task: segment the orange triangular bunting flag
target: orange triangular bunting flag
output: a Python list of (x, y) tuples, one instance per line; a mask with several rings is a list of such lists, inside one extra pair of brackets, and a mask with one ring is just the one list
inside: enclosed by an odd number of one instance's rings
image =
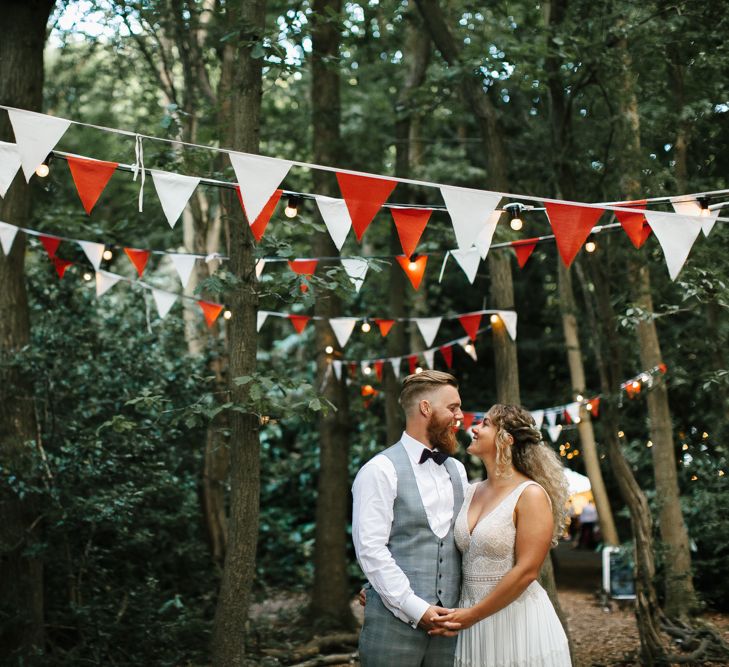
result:
[(414, 374), (416, 369), (417, 363), (417, 355), (412, 355), (408, 356), (408, 361), (410, 374)]
[(375, 318), (374, 320), (379, 327), (380, 332), (383, 337), (386, 337), (394, 324), (396, 320), (388, 319), (381, 319)]
[(462, 426), (464, 430), (468, 430), (474, 422), (475, 417), (475, 413), (468, 412), (464, 412), (463, 415)]
[(342, 196), (346, 203), (357, 239), (361, 241), (363, 234), (377, 213), (390, 195), (396, 185), (396, 181), (387, 179), (341, 173), (336, 173), (337, 178)]
[(141, 250), (129, 248), (124, 248), (125, 252), (135, 267), (139, 277), (141, 278), (147, 263), (151, 252), (147, 250)]
[(519, 267), (523, 268), (534, 250), (538, 241), (538, 238), (531, 238), (512, 242), (511, 244), (515, 251)]
[(381, 360), (376, 360), (373, 365), (375, 370), (376, 375), (379, 381), (382, 381), (383, 376), (383, 372), (384, 362)]
[(600, 397), (596, 397), (588, 401), (591, 407), (590, 411), (593, 417), (598, 417), (599, 413)]
[(417, 290), (421, 283), (427, 262), (427, 256), (423, 255), (415, 259), (411, 259), (406, 256), (396, 256), (396, 258), (408, 277), (413, 287)]
[(432, 213), (432, 209), (402, 208), (390, 208), (391, 212), (405, 256), (411, 256), (415, 251), (416, 247)]
[[(651, 232), (644, 214), (632, 212), (623, 212), (615, 210), (613, 212), (633, 244), (636, 248), (640, 248), (644, 244)], [(646, 200), (626, 202), (619, 205), (631, 208), (645, 209), (647, 204)]]
[(311, 318), (310, 316), (296, 315), (288, 315), (289, 318), (297, 333), (302, 333), (307, 324)]
[(51, 260), (54, 259), (57, 250), (60, 244), (61, 239), (57, 237), (48, 236), (44, 235), (40, 235), (39, 238), (41, 242), (46, 250), (48, 255)]
[[(251, 231), (256, 241), (260, 242), (261, 239), (277, 205), (284, 191), (277, 188), (253, 223), (249, 223)], [(245, 209), (239, 186), (236, 186), (236, 191), (238, 198), (247, 220), (248, 216)]]
[(89, 215), (114, 172), (119, 163), (68, 156), (67, 160), (73, 179), (84, 208)]
[(464, 315), (458, 316), (459, 321), (468, 335), (471, 341), (475, 341), (482, 317), (482, 314), (468, 314)]
[(603, 209), (583, 206), (565, 204), (545, 203), (547, 214), (554, 233), (559, 252), (565, 265), (569, 267), (603, 212)]
[(197, 301), (203, 312), (207, 325), (210, 329), (223, 309), (222, 305), (201, 300)]
[(443, 346), (439, 348), (442, 355), (448, 368), (450, 369), (452, 368), (453, 350), (451, 345), (446, 345), (448, 346)]
[(72, 265), (71, 261), (64, 260), (57, 257), (53, 257), (52, 260), (60, 280), (64, 277), (65, 272), (68, 267)]

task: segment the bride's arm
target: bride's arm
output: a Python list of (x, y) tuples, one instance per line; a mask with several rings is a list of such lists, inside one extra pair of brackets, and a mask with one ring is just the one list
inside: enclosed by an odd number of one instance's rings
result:
[(471, 608), (457, 609), (439, 619), (441, 628), (431, 634), (454, 634), (446, 630), (458, 630), (466, 628), (504, 608), (519, 597), (530, 584), (538, 578), (541, 567), (549, 550), (553, 532), (553, 519), (548, 497), (539, 486), (529, 485), (523, 491), (516, 507), (516, 519), (515, 562), (514, 566), (488, 595)]

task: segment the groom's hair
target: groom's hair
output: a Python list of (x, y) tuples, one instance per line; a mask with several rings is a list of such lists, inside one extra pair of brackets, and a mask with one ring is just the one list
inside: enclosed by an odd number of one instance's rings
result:
[(458, 389), (458, 382), (454, 376), (445, 372), (433, 370), (425, 370), (419, 373), (408, 375), (403, 381), (399, 402), (402, 408), (407, 415), (417, 403), (431, 392), (439, 387), (449, 385)]

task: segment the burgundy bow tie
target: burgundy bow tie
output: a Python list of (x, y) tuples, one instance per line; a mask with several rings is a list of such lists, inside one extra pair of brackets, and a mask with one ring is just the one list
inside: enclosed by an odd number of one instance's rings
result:
[(424, 449), (421, 455), (419, 463), (421, 464), (425, 463), (428, 459), (432, 458), (436, 464), (441, 465), (447, 460), (448, 456), (447, 454), (437, 451), (433, 451), (428, 449)]

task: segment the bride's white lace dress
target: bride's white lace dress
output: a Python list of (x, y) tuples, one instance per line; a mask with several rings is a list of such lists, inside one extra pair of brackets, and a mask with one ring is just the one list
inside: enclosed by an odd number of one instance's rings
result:
[[(556, 613), (544, 589), (535, 581), (513, 602), (501, 610), (468, 628), (459, 632), (458, 636), (455, 667), (567, 667), (571, 665), (567, 639)], [(455, 541), (463, 555), (462, 570), (462, 589), (459, 607), (470, 607), (481, 601), (513, 566), (516, 529), (513, 522), (513, 511), (524, 488), (536, 482), (526, 481), (518, 486), (493, 510), (479, 521), (469, 535), (467, 513), (477, 484), (469, 487), (455, 525)]]

